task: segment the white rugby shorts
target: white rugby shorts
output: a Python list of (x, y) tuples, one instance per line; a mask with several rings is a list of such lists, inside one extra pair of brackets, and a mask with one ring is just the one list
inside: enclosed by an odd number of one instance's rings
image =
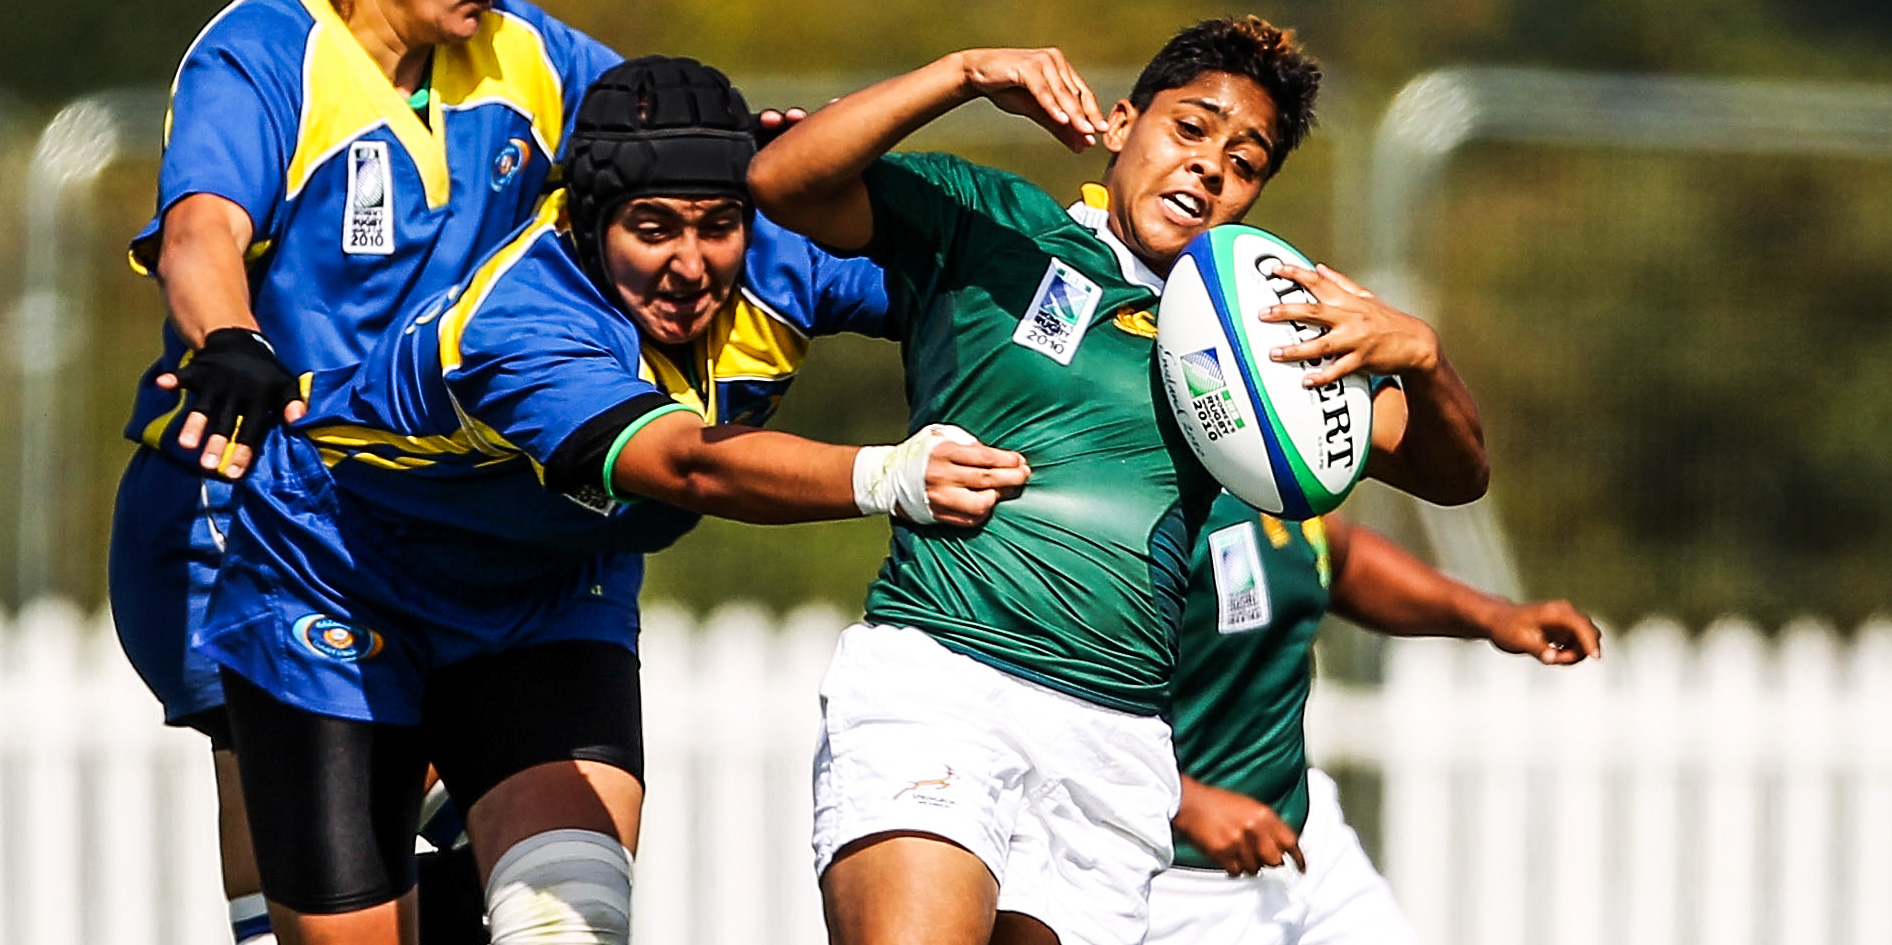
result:
[(853, 840), (888, 831), (917, 831), (940, 836), (978, 855), (1001, 884), (997, 909), (1034, 916), (1057, 933), (1063, 945), (1135, 945), (1145, 939), (1149, 882), (1172, 858), (1170, 822), (1181, 794), (1169, 729), (1161, 719), (1116, 711), (1046, 688), (951, 651), (918, 629), (857, 624), (844, 631), (820, 691), (824, 725), (814, 768), (816, 873), (824, 873), (838, 850)]
[(1229, 877), (1223, 871), (1175, 867), (1156, 877), (1152, 885), (1149, 945), (1418, 945), (1417, 934), (1397, 904), (1389, 885), (1374, 867), (1342, 813), (1335, 784), (1324, 772), (1309, 770), (1309, 816), (1299, 841), (1309, 869), (1303, 876), (1291, 861), (1253, 876)]

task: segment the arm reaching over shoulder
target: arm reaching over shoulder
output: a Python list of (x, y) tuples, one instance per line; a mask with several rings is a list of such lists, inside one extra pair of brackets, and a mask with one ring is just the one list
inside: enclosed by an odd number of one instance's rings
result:
[(844, 251), (861, 250), (871, 242), (875, 228), (863, 174), (869, 165), (914, 131), (956, 107), (978, 97), (987, 97), (1002, 109), (1034, 120), (1076, 152), (1093, 144), (1106, 123), (1088, 86), (1057, 49), (974, 49), (951, 54), (928, 65), (841, 98), (800, 121), (756, 155), (749, 172), (750, 191), (758, 208), (770, 218), (827, 246)]
[(1481, 592), (1430, 567), (1371, 530), (1329, 516), (1327, 523), (1334, 570), (1332, 610), (1372, 630), (1396, 636), (1441, 636), (1488, 640), (1501, 651), (1530, 655), (1547, 665), (1570, 664), (1601, 655), (1600, 631), (1590, 619), (1565, 600), (1518, 603)]
[(1300, 321), (1329, 329), (1321, 337), (1271, 351), (1273, 361), (1288, 362), (1334, 357), (1332, 364), (1308, 373), (1304, 383), (1311, 389), (1357, 371), (1399, 378), (1403, 389), (1389, 387), (1375, 395), (1372, 447), (1367, 474), (1435, 504), (1457, 505), (1482, 497), (1489, 485), (1489, 464), (1478, 407), (1467, 386), (1443, 354), (1436, 332), (1425, 322), (1391, 306), (1338, 271), (1321, 264), (1313, 271), (1283, 264), (1278, 273), (1301, 284), (1316, 296), (1318, 303), (1279, 305), (1262, 314), (1262, 321)]
[(1031, 473), (1020, 454), (983, 446), (959, 430), (958, 439), (929, 426), (899, 446), (861, 448), (820, 443), (783, 433), (738, 426), (707, 426), (685, 410), (656, 415), (615, 445), (607, 458), (614, 495), (643, 495), (693, 511), (753, 523), (774, 524), (833, 519), (895, 512), (916, 523), (971, 527), (984, 523), (998, 502), (1023, 486)]
[(1298, 845), (1298, 836), (1268, 805), (1242, 794), (1209, 786), (1185, 775), (1181, 778), (1182, 798), (1172, 826), (1231, 876), (1252, 875), (1265, 867), (1279, 867), (1289, 858), (1305, 874), (1305, 857)]

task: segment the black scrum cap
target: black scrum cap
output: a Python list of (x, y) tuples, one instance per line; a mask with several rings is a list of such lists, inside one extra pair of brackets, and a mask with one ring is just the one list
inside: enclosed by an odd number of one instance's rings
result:
[(639, 196), (734, 197), (748, 202), (747, 169), (757, 148), (745, 100), (721, 71), (685, 57), (648, 56), (627, 61), (603, 73), (588, 89), (579, 107), (565, 168), (573, 237), (582, 267), (616, 305), (617, 298), (603, 264), (603, 232), (615, 211), (626, 201)]

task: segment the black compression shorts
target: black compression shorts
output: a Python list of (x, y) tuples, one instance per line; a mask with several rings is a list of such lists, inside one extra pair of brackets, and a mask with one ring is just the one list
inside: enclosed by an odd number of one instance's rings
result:
[(427, 762), (433, 761), (455, 802), (464, 812), (509, 776), (542, 763), (585, 759), (610, 764), (643, 779), (640, 697), (637, 656), (619, 646), (593, 641), (564, 641), (472, 659), (437, 670), (428, 677), (421, 726), (402, 726), (333, 718), (289, 706), (226, 668), (223, 680), (258, 862), (267, 898), (304, 914), (338, 914), (399, 898), (415, 885), (414, 838)]

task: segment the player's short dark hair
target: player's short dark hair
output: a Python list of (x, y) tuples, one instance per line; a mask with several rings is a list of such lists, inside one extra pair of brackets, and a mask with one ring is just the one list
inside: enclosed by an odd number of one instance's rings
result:
[(1254, 15), (1203, 21), (1177, 33), (1142, 70), (1128, 99), (1139, 112), (1147, 108), (1158, 93), (1187, 85), (1208, 72), (1225, 72), (1251, 79), (1269, 94), (1277, 113), (1274, 147), (1269, 156), (1268, 176), (1275, 174), (1289, 153), (1303, 141), (1315, 122), (1314, 105), (1322, 75), (1320, 65), (1300, 48), (1292, 31), (1281, 29)]

